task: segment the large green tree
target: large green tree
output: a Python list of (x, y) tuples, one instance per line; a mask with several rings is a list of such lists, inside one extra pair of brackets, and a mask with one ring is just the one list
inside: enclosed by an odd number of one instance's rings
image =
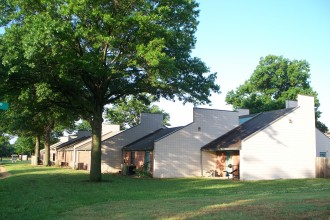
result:
[(308, 62), (304, 60), (290, 60), (281, 56), (269, 55), (260, 59), (259, 64), (254, 71), (250, 78), (241, 85), (235, 90), (229, 91), (226, 96), (226, 102), (233, 105), (234, 108), (249, 108), (251, 113), (255, 113), (285, 108), (285, 100), (296, 100), (298, 94), (310, 95), (315, 97), (316, 119), (316, 127), (325, 133), (328, 129), (327, 126), (318, 120), (321, 114), (317, 107), (321, 106), (317, 97), (317, 92), (313, 90), (310, 84), (310, 66)]
[(1, 39), (0, 57), (2, 64), (10, 71), (3, 73), (20, 80), (36, 75), (44, 87), (55, 92), (60, 92), (67, 99), (58, 101), (54, 98), (53, 103), (66, 108), (90, 122), (92, 129), (92, 144), (90, 181), (101, 181), (101, 134), (104, 106), (128, 95), (136, 95), (146, 93), (153, 95), (157, 98), (163, 97), (167, 99), (177, 98), (185, 102), (200, 103), (208, 103), (211, 92), (219, 92), (219, 86), (215, 84), (216, 74), (211, 74), (206, 66), (199, 58), (191, 57), (191, 51), (195, 45), (195, 39), (194, 34), (198, 24), (198, 4), (193, 0), (58, 0), (51, 1), (45, 0), (34, 1), (7, 0), (1, 0), (0, 13), (0, 25), (7, 28)]
[(141, 113), (159, 113), (163, 114), (163, 124), (169, 126), (170, 115), (156, 105), (152, 103), (152, 97), (148, 97), (148, 96), (143, 99), (139, 99), (135, 97), (129, 96), (128, 97), (122, 98), (111, 107), (106, 109), (106, 114), (105, 118), (110, 122), (114, 124), (119, 124), (122, 129), (126, 129), (137, 125), (140, 123), (140, 119)]
[[(23, 82), (17, 82), (14, 77), (14, 81), (11, 77), (4, 77), (6, 74), (0, 74), (0, 80), (6, 83), (0, 83), (0, 99), (5, 100), (11, 104), (9, 110), (0, 112), (0, 126), (7, 132), (25, 139), (35, 137), (35, 151), (34, 149), (35, 160), (39, 159), (38, 158), (40, 147), (40, 143), (43, 142), (45, 149), (44, 165), (48, 166), (50, 163), (50, 147), (53, 134), (57, 133), (65, 127), (69, 127), (74, 125), (74, 115), (64, 109), (53, 105), (47, 97), (51, 93), (42, 84), (35, 82), (36, 78), (30, 79)], [(36, 164), (37, 160), (31, 163)], [(53, 132), (55, 127), (57, 132)], [(20, 145), (18, 149), (23, 148)], [(20, 85), (20, 89), (16, 88)], [(61, 97), (57, 95), (58, 99)], [(0, 72), (1, 73), (5, 67)]]

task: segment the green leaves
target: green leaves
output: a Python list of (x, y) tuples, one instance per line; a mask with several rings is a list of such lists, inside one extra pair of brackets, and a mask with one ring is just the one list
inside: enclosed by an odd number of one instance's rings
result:
[[(216, 73), (211, 74), (206, 66), (200, 59), (191, 57), (191, 51), (194, 47), (196, 39), (194, 35), (197, 28), (198, 4), (192, 0), (178, 0), (174, 1), (162, 0), (60, 0), (49, 1), (45, 0), (36, 1), (0, 0), (0, 25), (7, 25), (6, 33), (0, 37), (0, 58), (2, 67), (0, 71), (7, 83), (16, 88), (22, 89), (16, 94), (22, 94), (22, 98), (34, 97), (35, 102), (45, 103), (54, 108), (53, 113), (59, 112), (58, 107), (66, 108), (74, 117), (81, 117), (93, 123), (93, 133), (100, 134), (102, 113), (106, 104), (112, 104), (120, 99), (131, 95), (137, 97), (141, 94), (153, 95), (157, 100), (161, 97), (172, 100), (176, 98), (183, 101), (198, 104), (208, 103), (211, 92), (219, 92), (220, 88), (215, 82)], [(93, 152), (99, 153), (98, 146), (93, 146)], [(26, 90), (28, 85), (33, 85), (33, 91)], [(39, 104), (34, 107), (38, 109), (45, 106)], [(101, 143), (99, 137), (94, 143)], [(0, 81), (0, 91), (2, 86), (4, 81)], [(95, 158), (101, 158), (98, 154)]]
[(163, 52), (163, 50), (165, 47), (164, 43), (164, 39), (158, 39), (156, 38), (148, 43), (148, 45), (137, 45), (137, 56), (142, 58), (146, 61), (146, 65), (152, 67), (157, 67), (162, 59), (163, 58), (167, 55)]
[(135, 97), (131, 96), (118, 100), (118, 102), (114, 104), (110, 107), (106, 109), (106, 114), (105, 118), (113, 124), (119, 124), (122, 130), (124, 129), (138, 125), (140, 123), (140, 119), (141, 113), (159, 113), (163, 114), (163, 124), (168, 126), (169, 124), (170, 117), (168, 113), (161, 109), (156, 105), (151, 105), (154, 97), (145, 95), (145, 96)]
[[(309, 63), (304, 60), (290, 60), (281, 56), (269, 55), (260, 59), (259, 64), (256, 68), (250, 79), (246, 81), (235, 90), (229, 91), (226, 96), (226, 102), (233, 105), (236, 108), (246, 108), (250, 109), (250, 113), (254, 113), (285, 108), (285, 100), (296, 100), (298, 94), (310, 95), (315, 97), (316, 117), (319, 118), (320, 113), (317, 109), (320, 105), (317, 98), (317, 94), (310, 85), (310, 72)], [(318, 121), (315, 123), (320, 130), (325, 131), (326, 126)]]

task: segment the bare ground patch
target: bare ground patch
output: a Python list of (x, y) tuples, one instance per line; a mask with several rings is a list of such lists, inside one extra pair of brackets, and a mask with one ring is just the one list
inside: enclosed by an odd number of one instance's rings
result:
[(6, 178), (10, 176), (10, 172), (9, 174), (3, 166), (0, 166), (0, 179), (2, 179)]

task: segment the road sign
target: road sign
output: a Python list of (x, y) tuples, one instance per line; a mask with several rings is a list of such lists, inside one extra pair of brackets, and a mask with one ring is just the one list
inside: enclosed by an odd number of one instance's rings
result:
[(0, 109), (3, 110), (8, 110), (9, 106), (9, 104), (5, 102), (0, 102)]

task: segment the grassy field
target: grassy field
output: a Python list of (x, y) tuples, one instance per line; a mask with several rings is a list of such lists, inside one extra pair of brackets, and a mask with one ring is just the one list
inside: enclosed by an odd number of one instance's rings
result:
[(267, 181), (236, 181), (200, 178), (182, 179), (143, 179), (126, 177), (114, 175), (104, 175), (102, 183), (88, 183), (88, 172), (52, 167), (32, 166), (23, 161), (13, 164), (3, 161), (6, 170), (12, 175), (7, 178), (0, 180), (0, 219), (330, 219), (330, 179), (322, 179), (283, 180)]

